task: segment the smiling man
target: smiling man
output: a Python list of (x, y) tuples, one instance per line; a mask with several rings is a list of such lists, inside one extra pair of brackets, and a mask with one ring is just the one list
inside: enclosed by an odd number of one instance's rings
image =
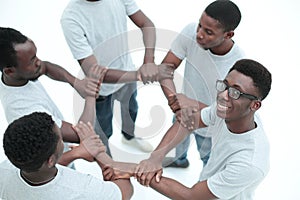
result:
[[(187, 136), (190, 134), (190, 130), (177, 121), (173, 125), (165, 135), (155, 151), (151, 154), (150, 158), (141, 162), (136, 168), (136, 178), (143, 185), (149, 185), (154, 189), (172, 199), (201, 199), (229, 199), (233, 200), (242, 199), (253, 199), (255, 189), (269, 172), (269, 145), (268, 140), (259, 118), (255, 113), (260, 109), (262, 102), (268, 94), (271, 88), (271, 75), (269, 71), (259, 63), (255, 61), (247, 59), (243, 59), (236, 62), (227, 75), (224, 80), (217, 80), (216, 85), (217, 94), (216, 103), (208, 107), (204, 103), (198, 102), (200, 110), (193, 113), (193, 117), (195, 122), (194, 127), (199, 128), (208, 127), (208, 136), (212, 138), (212, 147), (211, 156), (201, 173), (199, 182), (190, 188), (185, 186), (173, 179), (161, 177), (162, 171), (162, 161), (166, 154)], [(182, 96), (181, 94), (169, 97), (170, 106), (175, 110), (180, 107), (179, 103)], [(155, 180), (151, 179), (156, 175)]]
[[(185, 68), (183, 80), (182, 93), (188, 98), (182, 99), (181, 106), (178, 110), (182, 110), (183, 116), (186, 109), (194, 110), (198, 108), (197, 100), (209, 105), (215, 101), (216, 96), (215, 85), (215, 81), (219, 79), (224, 79), (229, 69), (236, 61), (245, 57), (244, 53), (238, 45), (233, 39), (235, 34), (235, 30), (238, 26), (241, 20), (241, 13), (237, 5), (228, 0), (219, 0), (213, 2), (206, 7), (202, 13), (197, 23), (192, 23), (187, 25), (173, 42), (171, 48), (164, 59), (162, 63), (172, 63), (177, 69), (185, 59)], [(207, 163), (211, 148), (211, 142), (210, 138), (206, 136), (207, 129), (201, 129), (194, 132), (195, 139), (199, 153), (204, 166)], [(177, 146), (175, 158), (165, 160), (165, 165), (173, 167), (188, 167), (189, 163), (187, 156), (187, 149), (190, 141), (189, 137), (183, 142)], [(167, 79), (161, 81), (162, 88), (166, 98), (171, 94), (177, 93), (173, 80)], [(187, 119), (188, 127), (192, 126), (192, 121)], [(176, 110), (171, 110), (175, 113)]]

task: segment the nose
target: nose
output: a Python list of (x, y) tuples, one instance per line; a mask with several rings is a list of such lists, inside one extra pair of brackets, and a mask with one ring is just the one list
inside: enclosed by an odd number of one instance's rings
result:
[(38, 57), (35, 63), (36, 67), (39, 67), (41, 65), (41, 61)]
[(229, 94), (228, 89), (226, 89), (223, 91), (218, 93), (218, 96), (223, 99), (225, 100), (229, 100)]
[(203, 31), (201, 27), (198, 29), (197, 36), (199, 39), (203, 39), (204, 37)]

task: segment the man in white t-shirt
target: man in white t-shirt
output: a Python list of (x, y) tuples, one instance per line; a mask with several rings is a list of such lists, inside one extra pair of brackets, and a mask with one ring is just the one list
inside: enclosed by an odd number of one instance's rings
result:
[[(193, 23), (186, 26), (173, 42), (170, 50), (164, 59), (162, 63), (172, 63), (176, 68), (179, 67), (182, 61), (186, 59), (183, 81), (182, 93), (189, 98), (202, 102), (210, 106), (215, 99), (216, 95), (214, 87), (216, 79), (224, 79), (230, 67), (238, 60), (244, 57), (244, 53), (238, 45), (233, 41), (234, 31), (239, 24), (241, 17), (240, 11), (235, 3), (227, 1), (214, 1), (206, 7), (200, 18), (198, 23)], [(164, 165), (172, 167), (180, 167), (184, 168), (189, 166), (189, 162), (187, 158), (187, 152), (190, 141), (189, 137), (176, 147), (176, 154), (175, 158), (169, 158), (164, 160)], [(200, 156), (204, 166), (208, 161), (211, 148), (211, 139), (206, 136), (207, 129), (201, 129), (194, 132), (195, 139)], [(176, 89), (173, 80), (163, 80), (161, 83), (163, 91), (166, 97), (172, 94), (176, 94)], [(197, 109), (198, 105), (186, 101), (181, 103), (183, 108)], [(173, 110), (174, 114), (177, 111)]]
[[(14, 121), (9, 125), (4, 134), (3, 141), (4, 152), (9, 160), (0, 163), (1, 174), (0, 185), (0, 199), (20, 200), (35, 199), (51, 200), (62, 199), (70, 200), (77, 199), (87, 200), (96, 199), (118, 200), (125, 199), (130, 199), (133, 193), (133, 188), (129, 179), (122, 179), (114, 181), (105, 181), (88, 174), (84, 174), (57, 164), (63, 152), (63, 144), (61, 132), (59, 128), (48, 114), (41, 112), (35, 112), (24, 116)], [(105, 154), (105, 147), (97, 135), (93, 131), (93, 126), (80, 123), (75, 128), (80, 138), (84, 138), (85, 143), (79, 144), (90, 150), (91, 155), (97, 159)]]
[(110, 138), (113, 132), (112, 124), (114, 103), (115, 99), (120, 102), (122, 123), (121, 127), (121, 131), (123, 135), (122, 141), (126, 144), (137, 147), (146, 152), (151, 152), (153, 149), (152, 145), (145, 140), (135, 137), (134, 131), (135, 129), (135, 122), (138, 110), (138, 104), (136, 100), (137, 92), (136, 82), (123, 84), (119, 79), (108, 80), (110, 74), (112, 76), (117, 72), (114, 70), (134, 71), (135, 67), (131, 58), (128, 43), (128, 38), (127, 21), (128, 17), (142, 32), (145, 50), (143, 67), (147, 67), (152, 72), (145, 75), (141, 74), (141, 79), (144, 82), (161, 80), (155, 76), (150, 75), (153, 71), (162, 70), (161, 66), (158, 68), (154, 63), (154, 51), (156, 36), (154, 26), (152, 22), (139, 8), (134, 0), (72, 0), (67, 6), (64, 11), (61, 18), (61, 24), (65, 38), (75, 59), (79, 62), (84, 72), (88, 70), (90, 66), (97, 64), (108, 67), (110, 69), (104, 79), (104, 83), (116, 83), (114, 84), (103, 84), (101, 88), (100, 95), (96, 102), (96, 112), (99, 125), (107, 137)]
[[(194, 110), (192, 116), (194, 119), (194, 128), (199, 128), (208, 127), (207, 133), (212, 139), (212, 148), (210, 158), (201, 173), (199, 182), (191, 187), (187, 187), (171, 178), (161, 177), (162, 173), (162, 163), (163, 159), (168, 152), (188, 136), (191, 131), (177, 120), (167, 132), (156, 149), (151, 155), (149, 159), (144, 160), (136, 167), (135, 174), (138, 181), (143, 185), (151, 186), (154, 189), (172, 199), (190, 199), (205, 200), (214, 199), (239, 200), (237, 199), (249, 200), (253, 199), (255, 190), (268, 173), (269, 169), (269, 143), (266, 135), (259, 118), (256, 112), (261, 108), (262, 102), (270, 92), (272, 79), (271, 74), (264, 66), (253, 60), (247, 59), (243, 59), (236, 62), (230, 70), (225, 79), (216, 81), (215, 86), (217, 92), (216, 103), (209, 107), (201, 102), (198, 101), (200, 111)], [(172, 109), (179, 109), (181, 100), (186, 98), (185, 96), (178, 94), (169, 97), (169, 101)]]
[[(85, 96), (86, 103), (87, 103), (79, 120), (86, 122), (94, 122), (94, 102), (99, 90), (100, 85), (106, 72), (106, 68), (91, 68), (89, 77), (83, 80), (79, 80), (74, 77), (63, 68), (55, 64), (45, 61), (40, 60), (36, 55), (37, 49), (33, 41), (15, 29), (9, 28), (0, 28), (0, 69), (1, 73), (0, 90), (0, 98), (5, 114), (8, 123), (25, 115), (35, 112), (45, 112), (52, 116), (53, 119), (61, 130), (64, 142), (78, 143), (79, 139), (72, 126), (72, 124), (64, 120), (61, 113), (44, 88), (38, 79), (41, 75), (46, 75), (51, 78), (70, 83), (80, 93)], [(76, 148), (63, 154), (59, 164), (67, 165), (72, 161), (78, 158), (76, 152), (81, 148)], [(101, 76), (95, 78), (93, 74)]]

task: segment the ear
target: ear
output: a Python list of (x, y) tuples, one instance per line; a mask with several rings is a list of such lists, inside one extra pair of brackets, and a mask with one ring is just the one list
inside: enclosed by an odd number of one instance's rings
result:
[(4, 67), (3, 69), (3, 73), (7, 76), (11, 76), (15, 71), (15, 67)]
[(225, 39), (231, 39), (234, 35), (234, 31), (229, 31), (225, 33)]
[(251, 105), (250, 109), (254, 111), (257, 111), (261, 106), (261, 101), (257, 100), (254, 100), (251, 104)]
[(47, 164), (48, 168), (52, 168), (54, 165), (55, 167), (55, 165), (57, 162), (56, 156), (53, 154), (48, 158)]

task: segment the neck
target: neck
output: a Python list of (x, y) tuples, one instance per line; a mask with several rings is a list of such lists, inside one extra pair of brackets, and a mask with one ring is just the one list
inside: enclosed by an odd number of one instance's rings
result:
[(227, 127), (232, 133), (239, 134), (245, 133), (252, 130), (256, 128), (256, 124), (254, 120), (254, 118), (250, 119), (246, 121), (242, 122), (240, 120), (238, 121), (233, 122), (235, 121), (227, 121), (225, 120)]
[(213, 54), (218, 55), (224, 55), (228, 53), (232, 48), (234, 44), (233, 40), (229, 39), (225, 40), (221, 45), (211, 48), (210, 50)]
[(55, 177), (58, 171), (56, 167), (52, 167), (54, 168), (49, 169), (49, 171), (45, 172), (41, 171), (33, 172), (26, 172), (22, 170), (20, 172), (21, 176), (24, 180), (25, 181), (29, 184), (33, 186), (36, 186), (43, 185), (53, 180)]
[(19, 80), (11, 79), (10, 77), (6, 76), (2, 73), (2, 75), (1, 79), (4, 84), (8, 86), (16, 86), (14, 87), (26, 85), (28, 82), (28, 80)]

